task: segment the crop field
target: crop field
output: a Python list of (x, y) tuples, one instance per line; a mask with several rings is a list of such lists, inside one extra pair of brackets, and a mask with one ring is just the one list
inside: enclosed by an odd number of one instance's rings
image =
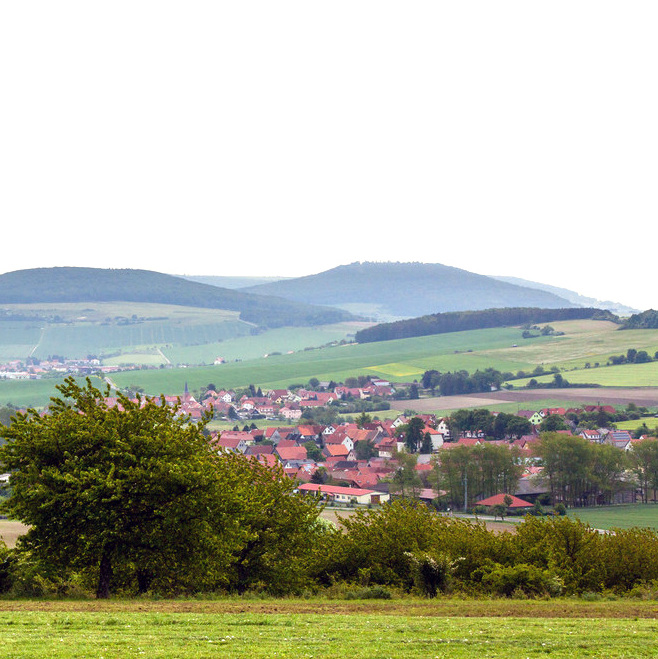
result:
[[(182, 391), (186, 380), (193, 390), (211, 382), (220, 387), (242, 387), (251, 383), (268, 388), (285, 387), (292, 383), (306, 383), (312, 376), (322, 380), (342, 381), (349, 376), (368, 374), (399, 381), (397, 374), (403, 368), (407, 379), (412, 380), (421, 376), (425, 370), (432, 368), (447, 370), (462, 368), (472, 371), (493, 365), (490, 357), (479, 355), (478, 350), (491, 350), (509, 345), (520, 337), (520, 330), (511, 328), (481, 330), (359, 345), (352, 344), (280, 355), (211, 367), (188, 368), (183, 371), (171, 370), (118, 374), (113, 379), (122, 386), (127, 386), (129, 380), (144, 388), (148, 393), (173, 392)], [(502, 362), (517, 369), (535, 367), (525, 362)]]
[(21, 321), (0, 320), (0, 357), (7, 359), (20, 359), (32, 355), (43, 359), (52, 354), (64, 355), (70, 358), (84, 357), (89, 354), (101, 355), (126, 349), (130, 351), (138, 346), (164, 346), (170, 344), (198, 344), (212, 342), (250, 334), (253, 326), (240, 320), (237, 312), (170, 305), (109, 302), (105, 303), (2, 305), (8, 311), (33, 319)]
[(368, 324), (352, 322), (327, 325), (317, 327), (279, 328), (270, 330), (254, 335), (242, 336), (208, 344), (188, 346), (172, 346), (163, 348), (163, 352), (172, 363), (203, 364), (212, 364), (218, 355), (227, 361), (256, 359), (275, 352), (303, 351), (305, 348), (322, 346), (331, 342), (352, 338), (354, 333)]
[(230, 659), (262, 657), (354, 659), (451, 657), (468, 658), (477, 656), (515, 659), (548, 654), (555, 657), (655, 657), (658, 652), (657, 603), (559, 601), (555, 602), (501, 601), (479, 602), (448, 599), (432, 602), (410, 599), (383, 602), (331, 600), (195, 601), (156, 602), (145, 600), (106, 602), (0, 602), (0, 631), (3, 641), (3, 655), (16, 658), (73, 657), (158, 657), (197, 658), (221, 656)]

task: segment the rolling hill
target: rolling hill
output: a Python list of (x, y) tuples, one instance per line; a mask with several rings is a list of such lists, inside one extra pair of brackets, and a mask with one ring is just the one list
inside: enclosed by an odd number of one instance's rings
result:
[(238, 312), (241, 320), (263, 327), (309, 326), (346, 321), (352, 319), (351, 314), (344, 310), (313, 306), (302, 302), (233, 290), (191, 281), (178, 277), (146, 270), (81, 268), (77, 267), (58, 267), (15, 271), (0, 275), (0, 304), (124, 302), (173, 305)]
[(378, 321), (389, 321), (443, 312), (512, 307), (565, 308), (577, 306), (553, 293), (516, 285), (441, 264), (357, 262), (305, 277), (277, 281), (241, 289), (254, 294), (273, 295), (299, 302), (338, 307)]

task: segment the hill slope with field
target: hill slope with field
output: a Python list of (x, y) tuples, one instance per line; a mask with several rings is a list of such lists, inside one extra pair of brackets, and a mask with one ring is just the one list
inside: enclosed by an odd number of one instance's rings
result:
[[(608, 321), (572, 320), (551, 323), (561, 334), (522, 339), (522, 328), (508, 327), (474, 330), (363, 344), (328, 345), (314, 350), (301, 349), (291, 354), (273, 354), (215, 365), (126, 371), (110, 376), (119, 387), (140, 388), (148, 394), (182, 394), (186, 383), (192, 391), (213, 383), (219, 388), (247, 387), (250, 383), (263, 388), (284, 388), (293, 383), (307, 383), (313, 376), (322, 381), (343, 381), (350, 376), (371, 375), (398, 383), (420, 381), (425, 371), (435, 369), (442, 372), (465, 370), (470, 373), (490, 367), (519, 376), (520, 370), (530, 375), (539, 365), (548, 370), (557, 367), (567, 381), (604, 385), (593, 394), (596, 402), (606, 401), (605, 387), (658, 387), (658, 363), (605, 366), (610, 356), (625, 353), (630, 348), (648, 351), (652, 356), (658, 349), (658, 330), (619, 331), (617, 324)], [(0, 403), (12, 402), (17, 405), (45, 405), (53, 394), (56, 380), (0, 381)], [(402, 409), (427, 402), (427, 410), (468, 406), (456, 397), (445, 397), (435, 404), (428, 399), (399, 401)], [(288, 341), (287, 337), (265, 333), (256, 337), (245, 337), (223, 342), (218, 350), (228, 349), (233, 342), (259, 340), (261, 350), (273, 349), (277, 344), (266, 345), (265, 341)], [(575, 395), (579, 389), (524, 390), (532, 398), (549, 398), (559, 400), (563, 394)], [(178, 350), (163, 348), (162, 353), (176, 363)], [(511, 381), (516, 392), (527, 381), (516, 379)], [(314, 340), (310, 333), (300, 338), (309, 346)], [(319, 341), (332, 337), (319, 329)], [(549, 383), (554, 377), (550, 375), (535, 378)], [(499, 400), (498, 405), (510, 402)]]
[(301, 302), (339, 307), (376, 320), (392, 320), (442, 312), (508, 307), (562, 308), (575, 306), (570, 302), (552, 293), (515, 285), (464, 270), (439, 264), (413, 263), (382, 263), (364, 262), (341, 266), (318, 274), (264, 284), (243, 289), (247, 292), (278, 296)]
[(264, 327), (299, 326), (317, 325), (352, 320), (352, 315), (343, 310), (318, 307), (289, 300), (253, 294), (190, 281), (182, 278), (146, 270), (58, 267), (15, 271), (0, 275), (0, 304), (129, 302), (134, 303), (174, 305), (239, 312), (240, 320)]

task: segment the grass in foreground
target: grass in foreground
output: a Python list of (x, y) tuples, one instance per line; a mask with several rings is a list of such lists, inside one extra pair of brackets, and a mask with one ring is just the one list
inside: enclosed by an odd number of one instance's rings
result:
[[(475, 603), (446, 600), (438, 602), (412, 601), (401, 607), (398, 603), (269, 601), (259, 602), (196, 602), (180, 603), (139, 601), (130, 603), (80, 603), (20, 602), (10, 611), (12, 603), (0, 602), (0, 623), (4, 656), (19, 657), (210, 657), (243, 658), (252, 657), (281, 657), (287, 659), (314, 657), (349, 658), (420, 657), (527, 657), (549, 654), (556, 657), (649, 657), (658, 655), (656, 603), (517, 602), (513, 601)], [(604, 617), (609, 608), (613, 617)], [(621, 611), (626, 617), (615, 616)]]

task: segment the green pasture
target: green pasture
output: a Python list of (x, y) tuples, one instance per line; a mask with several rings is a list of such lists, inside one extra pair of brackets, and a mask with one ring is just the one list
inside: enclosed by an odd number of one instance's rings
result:
[[(566, 409), (583, 405), (573, 401), (557, 398), (544, 398), (523, 402), (504, 402), (498, 403), (494, 400), (478, 407), (482, 409), (488, 409), (493, 412), (512, 414), (516, 414), (519, 410), (533, 410), (537, 411), (546, 408), (553, 408), (562, 407)], [(452, 408), (442, 408), (435, 411), (438, 416), (447, 416), (462, 408), (456, 407)], [(415, 401), (400, 401), (406, 408), (413, 409), (413, 405)], [(446, 397), (441, 400), (449, 401), (449, 397)]]
[(115, 356), (103, 359), (103, 364), (107, 366), (119, 366), (138, 365), (155, 366), (164, 365), (169, 363), (166, 357), (157, 349), (144, 347), (145, 348), (136, 348), (133, 350), (124, 352)]
[(569, 516), (577, 518), (595, 528), (602, 529), (612, 529), (617, 528), (626, 529), (636, 527), (658, 528), (658, 504), (651, 503), (647, 504), (634, 504), (573, 509), (568, 511)]
[[(212, 382), (222, 388), (242, 387), (251, 383), (268, 388), (285, 387), (293, 383), (306, 383), (312, 376), (322, 380), (344, 381), (347, 377), (363, 374), (368, 374), (396, 381), (412, 381), (419, 378), (427, 369), (452, 370), (460, 366), (472, 371), (494, 365), (489, 358), (483, 359), (477, 354), (478, 350), (506, 346), (518, 338), (520, 330), (505, 328), (493, 330), (480, 330), (359, 345), (351, 344), (311, 350), (213, 366), (120, 373), (112, 377), (121, 386), (127, 386), (130, 382), (139, 385), (152, 394), (182, 391), (186, 380), (190, 388), (198, 388)], [(515, 369), (530, 368), (530, 364), (514, 362)]]
[[(193, 604), (190, 612), (162, 613), (150, 609), (144, 612), (103, 610), (94, 611), (0, 611), (0, 626), (4, 656), (20, 659), (51, 657), (65, 658), (100, 657), (106, 658), (149, 657), (203, 658), (220, 656), (226, 659), (273, 657), (284, 659), (330, 658), (335, 659), (380, 659), (399, 656), (407, 659), (435, 657), (471, 658), (477, 656), (515, 659), (549, 654), (554, 657), (655, 657), (658, 652), (657, 624), (655, 618), (598, 618), (594, 620), (584, 617), (459, 617), (459, 604), (454, 607), (456, 615), (432, 615), (425, 607), (422, 615), (387, 614), (386, 608), (364, 602), (346, 613), (287, 613), (284, 605), (282, 613), (213, 613)], [(277, 605), (269, 601), (267, 609)]]
[[(604, 366), (596, 368), (584, 368), (580, 370), (565, 370), (560, 373), (570, 384), (595, 384), (606, 387), (627, 387), (658, 386), (658, 361), (642, 364), (627, 364)], [(516, 387), (524, 387), (532, 378), (525, 378), (517, 380), (509, 381)], [(540, 383), (550, 383), (553, 379), (553, 374), (534, 377)]]

